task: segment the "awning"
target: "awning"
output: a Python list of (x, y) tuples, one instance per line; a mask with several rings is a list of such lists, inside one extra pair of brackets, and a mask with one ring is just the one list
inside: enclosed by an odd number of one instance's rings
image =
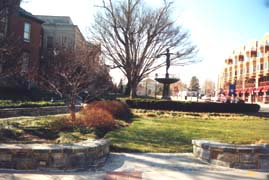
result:
[(265, 87), (261, 86), (259, 87), (254, 89), (254, 92), (257, 93), (261, 92), (264, 88)]
[(245, 90), (244, 88), (244, 93), (249, 93), (250, 91), (247, 87)]
[(255, 88), (251, 87), (252, 88), (248, 88), (248, 93), (253, 93), (251, 92), (255, 91)]
[(269, 86), (264, 86), (263, 91), (264, 92), (265, 92), (269, 91)]
[(236, 93), (238, 94), (242, 93), (242, 89), (236, 89)]

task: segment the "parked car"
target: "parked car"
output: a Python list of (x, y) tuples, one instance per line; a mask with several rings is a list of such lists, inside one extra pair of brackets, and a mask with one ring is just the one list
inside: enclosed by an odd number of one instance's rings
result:
[(201, 99), (205, 101), (211, 101), (211, 96), (208, 96), (206, 95), (201, 98)]

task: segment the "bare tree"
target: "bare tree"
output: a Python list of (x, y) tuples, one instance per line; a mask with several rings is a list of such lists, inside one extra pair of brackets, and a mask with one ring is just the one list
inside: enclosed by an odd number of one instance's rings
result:
[(40, 77), (41, 87), (54, 92), (61, 96), (66, 98), (69, 103), (69, 108), (73, 122), (76, 118), (75, 113), (75, 107), (76, 99), (80, 93), (88, 91), (90, 96), (98, 96), (107, 91), (111, 83), (111, 79), (109, 75), (107, 67), (102, 64), (99, 59), (100, 51), (100, 47), (95, 46), (90, 48), (86, 48), (86, 47), (74, 50), (64, 50), (54, 51), (52, 55), (47, 60), (46, 66), (44, 66)]
[(189, 87), (189, 90), (198, 92), (200, 90), (199, 79), (195, 76), (194, 75), (191, 79)]
[(153, 9), (146, 6), (142, 0), (125, 0), (121, 1), (103, 0), (101, 7), (103, 11), (99, 11), (95, 18), (95, 22), (91, 29), (96, 41), (102, 44), (102, 51), (112, 67), (119, 68), (126, 77), (128, 81), (127, 86), (129, 96), (134, 97), (136, 92), (136, 88), (139, 82), (154, 71), (166, 65), (165, 59), (158, 58), (160, 54), (165, 54), (167, 47), (174, 51), (178, 51), (175, 57), (171, 59), (171, 65), (185, 65), (194, 62), (193, 58), (197, 51), (196, 46), (193, 46), (189, 41), (189, 33), (180, 26), (175, 24), (175, 21), (171, 20), (172, 3), (164, 1), (163, 6), (157, 9)]
[(20, 42), (12, 33), (13, 32), (8, 32), (8, 21), (10, 16), (18, 10), (21, 0), (1, 0), (0, 3), (0, 79), (2, 79), (10, 76), (16, 73), (20, 66), (21, 47), (21, 43)]

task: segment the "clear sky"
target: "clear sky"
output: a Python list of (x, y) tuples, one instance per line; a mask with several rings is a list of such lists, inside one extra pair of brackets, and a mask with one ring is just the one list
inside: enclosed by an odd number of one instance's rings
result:
[[(269, 7), (266, 7), (266, 0), (175, 0), (173, 16), (183, 27), (190, 31), (192, 42), (197, 45), (200, 50), (198, 56), (202, 61), (201, 63), (183, 67), (171, 67), (170, 73), (179, 75), (183, 82), (188, 82), (193, 75), (197, 76), (201, 82), (206, 79), (217, 80), (217, 77), (221, 70), (224, 60), (232, 51), (249, 42), (252, 40), (257, 40), (262, 38), (266, 32), (269, 32)], [(23, 3), (22, 7), (28, 11), (37, 15), (55, 15), (70, 16), (74, 24), (78, 25), (85, 36), (87, 37), (87, 29), (93, 21), (93, 17), (98, 8), (94, 6), (101, 2), (100, 0), (78, 0), (74, 1), (68, 0), (27, 0), (29, 3)], [(146, 0), (149, 5), (154, 6), (158, 6), (163, 0)], [(117, 82), (120, 78), (118, 73), (113, 73), (114, 78)], [(165, 69), (162, 69), (158, 72), (164, 73)]]

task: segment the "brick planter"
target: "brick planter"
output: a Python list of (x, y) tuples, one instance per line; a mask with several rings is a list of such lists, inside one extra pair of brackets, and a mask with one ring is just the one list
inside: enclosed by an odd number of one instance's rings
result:
[(194, 156), (213, 164), (223, 166), (234, 168), (245, 169), (256, 169), (264, 171), (269, 171), (269, 145), (240, 145), (228, 144), (202, 140), (192, 140), (193, 148), (193, 152)]
[(0, 144), (0, 168), (3, 169), (28, 170), (43, 170), (48, 171), (52, 170), (73, 171), (85, 170), (90, 169), (94, 169), (104, 165), (106, 159), (109, 154), (109, 144), (110, 144), (108, 140), (88, 140), (77, 143), (71, 144)]

